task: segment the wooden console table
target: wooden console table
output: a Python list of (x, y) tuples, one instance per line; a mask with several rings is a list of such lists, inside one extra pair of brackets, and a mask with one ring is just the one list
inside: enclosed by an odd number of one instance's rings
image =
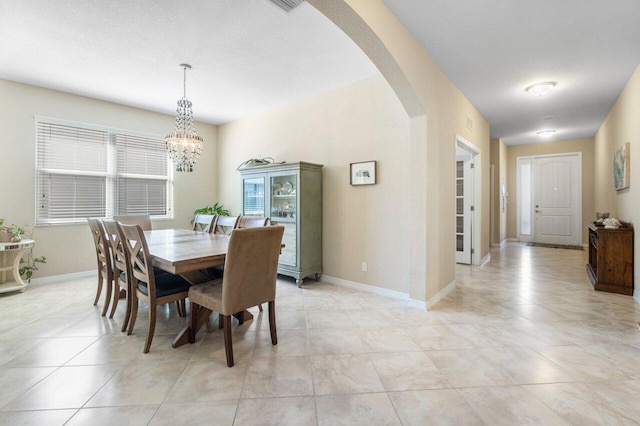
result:
[(0, 293), (15, 291), (19, 291), (24, 292), (28, 284), (22, 280), (19, 273), (20, 261), (26, 251), (30, 249), (34, 246), (34, 240), (25, 239), (18, 242), (12, 242), (0, 243)]
[(589, 235), (589, 262), (586, 267), (588, 277), (595, 290), (611, 292), (627, 295), (633, 295), (634, 289), (634, 247), (633, 225), (625, 223), (620, 228), (610, 229), (590, 223), (588, 227)]

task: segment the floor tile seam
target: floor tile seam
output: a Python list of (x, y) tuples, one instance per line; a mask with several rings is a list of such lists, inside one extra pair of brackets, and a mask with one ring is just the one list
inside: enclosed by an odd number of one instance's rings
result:
[[(46, 379), (52, 375), (57, 371), (63, 367), (61, 366), (50, 366), (46, 367), (14, 367), (17, 368), (54, 368), (51, 372), (39, 380), (30, 387), (22, 392), (17, 396), (8, 401), (7, 403), (0, 407), (0, 412), (3, 412), (5, 407), (6, 407), (10, 404), (18, 399), (41, 383)], [(20, 411), (32, 411), (30, 410), (17, 410)]]
[(124, 368), (128, 366), (128, 364), (124, 364), (114, 370), (113, 374), (89, 397), (86, 400), (79, 408), (79, 409), (88, 408), (96, 408), (94, 407), (88, 407), (86, 406), (95, 396), (117, 376)]
[[(557, 362), (547, 356), (540, 351), (540, 349), (545, 348), (577, 347), (588, 352), (604, 361), (608, 361), (609, 360), (597, 354), (587, 350), (587, 349), (580, 345), (575, 344), (573, 345), (565, 345), (538, 347), (531, 347), (534, 351), (558, 368), (569, 377), (575, 379), (575, 382), (588, 382), (588, 380), (583, 379), (581, 373), (577, 377), (573, 372), (573, 370), (569, 370)], [(628, 377), (627, 373), (620, 369), (616, 365), (615, 368), (627, 377)], [(611, 379), (605, 379), (601, 380), (593, 380), (597, 382), (611, 380)], [(612, 380), (618, 380), (617, 378)]]

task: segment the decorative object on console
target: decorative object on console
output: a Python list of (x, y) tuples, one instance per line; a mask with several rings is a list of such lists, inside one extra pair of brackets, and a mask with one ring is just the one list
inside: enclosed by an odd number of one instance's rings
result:
[(616, 218), (604, 218), (602, 222), (606, 229), (615, 229), (620, 227), (621, 226), (621, 222)]
[(368, 161), (366, 162), (359, 162), (350, 164), (350, 185), (354, 186), (361, 185), (376, 185), (376, 161)]
[(614, 188), (617, 190), (628, 188), (630, 184), (630, 143), (626, 142), (614, 154), (613, 168)]
[(165, 137), (166, 148), (169, 156), (176, 167), (176, 171), (181, 172), (192, 172), (194, 165), (200, 157), (202, 151), (203, 139), (196, 134), (192, 109), (192, 103), (186, 98), (186, 71), (192, 67), (187, 64), (180, 64), (184, 72), (184, 93), (182, 99), (176, 101), (178, 105), (174, 131)]

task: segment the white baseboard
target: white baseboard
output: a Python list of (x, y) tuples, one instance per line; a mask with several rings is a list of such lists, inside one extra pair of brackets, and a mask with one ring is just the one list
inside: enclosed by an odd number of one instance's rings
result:
[(506, 241), (509, 242), (520, 242), (518, 238), (507, 238)]
[(357, 290), (381, 295), (400, 300), (410, 300), (409, 294), (387, 289), (352, 281), (330, 276), (322, 274), (321, 281)]
[(480, 264), (479, 266), (483, 266), (488, 263), (491, 259), (491, 256), (489, 252), (485, 257), (481, 259)]
[(35, 278), (31, 280), (30, 285), (36, 285), (49, 284), (75, 280), (97, 275), (97, 270), (90, 270), (88, 271), (83, 271), (74, 273), (58, 275), (39, 278)]
[(434, 296), (427, 301), (425, 305), (426, 310), (428, 310), (434, 306), (438, 303), (450, 293), (456, 286), (456, 281), (454, 280), (441, 290)]
[(507, 239), (503, 239), (500, 243), (492, 243), (491, 246), (493, 248), (498, 248), (502, 249), (505, 248), (507, 241)]

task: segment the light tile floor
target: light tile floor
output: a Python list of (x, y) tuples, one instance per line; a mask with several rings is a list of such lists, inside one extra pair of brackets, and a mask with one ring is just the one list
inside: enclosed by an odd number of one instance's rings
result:
[(488, 425), (545, 424), (640, 424), (640, 306), (631, 297), (592, 291), (585, 275), (586, 252), (509, 244), (506, 249), (492, 251), (492, 261), (484, 267), (457, 266), (458, 287), (429, 312), (409, 307), (404, 302), (309, 280), (301, 290), (288, 278), (278, 282), (277, 312), (279, 345), (271, 346), (266, 312), (234, 330), (235, 368), (226, 368), (221, 332), (199, 333), (197, 343), (172, 350), (171, 341), (184, 324), (173, 306), (159, 309), (159, 320), (150, 354), (142, 354), (147, 311), (142, 309), (132, 337), (119, 332), (123, 303), (112, 321), (99, 316), (99, 308), (91, 305), (95, 289), (95, 278), (29, 287), (25, 294), (0, 295), (0, 425), (204, 424), (273, 425), (484, 424)]

